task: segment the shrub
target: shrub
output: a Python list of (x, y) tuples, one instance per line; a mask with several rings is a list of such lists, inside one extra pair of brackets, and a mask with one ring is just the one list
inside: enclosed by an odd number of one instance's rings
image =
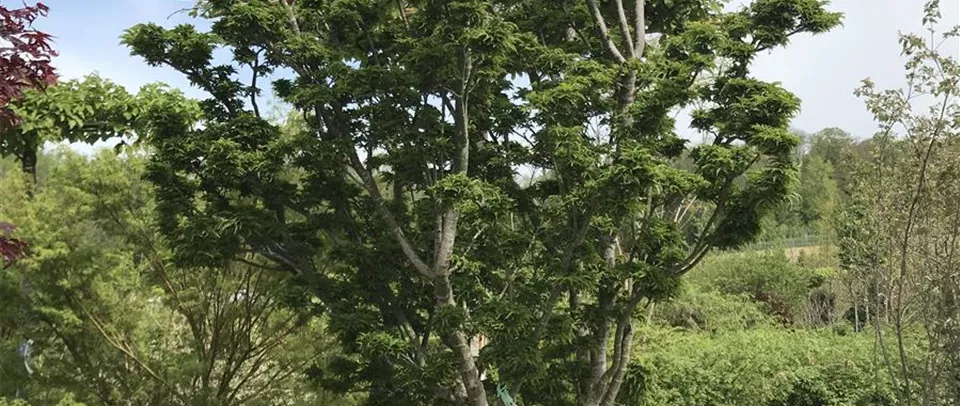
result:
[(634, 387), (628, 391), (634, 398), (620, 400), (623, 405), (703, 406), (716, 405), (743, 406), (884, 405), (890, 400), (889, 393), (877, 390), (890, 386), (885, 381), (886, 372), (878, 371), (872, 363), (873, 342), (871, 337), (859, 335), (838, 336), (827, 330), (809, 330), (789, 331), (773, 327), (766, 327), (708, 335), (655, 327), (640, 329), (641, 342), (636, 346), (633, 361), (636, 365), (630, 370), (635, 374), (627, 379)]
[(724, 331), (736, 331), (770, 324), (772, 320), (748, 295), (726, 295), (716, 291), (706, 291), (696, 286), (685, 286), (681, 295), (674, 300), (658, 306), (652, 314), (652, 322), (656, 325), (679, 328), (691, 331), (704, 331), (713, 333)]
[(765, 311), (786, 324), (793, 324), (797, 315), (806, 315), (806, 307), (811, 291), (826, 284), (833, 274), (827, 269), (810, 269), (789, 261), (781, 250), (773, 252), (748, 252), (722, 253), (708, 257), (690, 275), (688, 282), (693, 288), (709, 292), (713, 291), (728, 295), (748, 296), (758, 303)]

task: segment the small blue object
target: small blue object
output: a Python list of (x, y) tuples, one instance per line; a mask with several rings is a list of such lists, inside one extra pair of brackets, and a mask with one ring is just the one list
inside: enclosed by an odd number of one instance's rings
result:
[(29, 357), (31, 353), (32, 349), (33, 340), (30, 339), (25, 342), (21, 343), (18, 347), (17, 351), (19, 356), (23, 359), (23, 363), (28, 375), (32, 375), (33, 371), (29, 364)]
[(506, 386), (498, 382), (497, 393), (504, 405), (505, 406), (517, 406), (516, 402), (512, 399)]

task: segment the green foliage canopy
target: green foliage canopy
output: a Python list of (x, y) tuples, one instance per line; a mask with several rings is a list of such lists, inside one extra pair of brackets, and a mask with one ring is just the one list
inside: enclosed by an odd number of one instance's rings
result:
[(186, 99), (180, 91), (171, 89), (161, 84), (146, 85), (135, 95), (130, 94), (122, 87), (93, 73), (83, 78), (56, 83), (43, 89), (29, 89), (6, 107), (19, 118), (19, 125), (0, 128), (0, 157), (13, 156), (19, 161), (24, 172), (36, 175), (37, 152), (45, 143), (62, 141), (90, 143), (118, 136), (132, 135), (150, 130), (142, 119), (145, 112), (160, 105), (164, 105), (173, 110), (191, 112), (195, 117), (200, 114), (195, 103)]
[[(311, 389), (303, 378), (307, 366), (324, 365), (335, 347), (333, 342), (322, 334), (322, 320), (313, 318), (312, 305), (280, 274), (261, 268), (260, 264), (240, 259), (217, 268), (185, 268), (174, 266), (156, 226), (151, 186), (142, 179), (144, 167), (143, 151), (131, 150), (125, 158), (106, 150), (91, 158), (63, 149), (47, 159), (49, 175), (37, 186), (14, 170), (0, 178), (4, 199), (0, 215), (18, 225), (14, 236), (29, 242), (28, 255), (0, 273), (0, 304), (4, 309), (0, 324), (0, 399), (17, 396), (33, 405), (73, 405), (71, 399), (89, 405), (137, 404), (142, 405), (299, 405), (329, 394)], [(15, 348), (29, 339), (32, 343), (32, 355), (24, 361)], [(327, 405), (343, 400), (327, 396)]]
[[(442, 2), (208, 0), (200, 3), (195, 13), (214, 21), (210, 33), (186, 24), (167, 29), (149, 23), (130, 28), (123, 40), (149, 64), (172, 66), (209, 94), (199, 127), (186, 114), (158, 110), (150, 117), (152, 153), (147, 176), (156, 186), (158, 216), (178, 263), (210, 267), (250, 253), (296, 276), (323, 303), (349, 354), (324, 381), (341, 389), (366, 388), (373, 404), (454, 402), (485, 406), (499, 385), (527, 403), (611, 405), (627, 375), (635, 314), (639, 308), (676, 295), (680, 278), (713, 247), (734, 248), (756, 237), (763, 213), (782, 200), (797, 175), (791, 152), (798, 140), (785, 129), (800, 101), (779, 86), (750, 77), (749, 66), (755, 54), (785, 45), (793, 34), (825, 32), (841, 19), (817, 0), (763, 0), (729, 13), (713, 1), (574, 2), (465, 0)], [(276, 94), (303, 116), (295, 134), (286, 134), (260, 116), (257, 99), (264, 74), (282, 69), (294, 73), (272, 84)], [(713, 135), (711, 142), (690, 147), (675, 132), (671, 111), (698, 102), (702, 107), (694, 111), (693, 128)], [(520, 169), (540, 171), (544, 179), (526, 188), (514, 179)], [(233, 60), (221, 65), (211, 55), (220, 47), (232, 52)], [(693, 161), (688, 169), (674, 165), (684, 155)], [(253, 72), (249, 84), (238, 76), (241, 71)]]

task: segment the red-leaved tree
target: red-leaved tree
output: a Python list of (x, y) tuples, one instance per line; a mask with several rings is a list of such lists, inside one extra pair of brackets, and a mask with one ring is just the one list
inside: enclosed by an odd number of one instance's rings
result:
[(24, 256), (27, 245), (25, 242), (12, 237), (10, 235), (16, 227), (8, 223), (0, 221), (0, 269), (3, 269), (9, 266), (16, 260)]
[(50, 44), (51, 35), (32, 28), (32, 24), (39, 16), (45, 16), (49, 10), (47, 6), (39, 2), (32, 6), (26, 6), (13, 9), (0, 5), (0, 117), (5, 118), (8, 122), (17, 120), (7, 108), (8, 103), (19, 98), (25, 88), (42, 88), (55, 82), (57, 76), (51, 64), (51, 58), (57, 54)]
[[(42, 89), (55, 82), (57, 77), (54, 69), (51, 65), (51, 59), (57, 54), (50, 44), (51, 36), (33, 28), (32, 24), (38, 17), (45, 16), (50, 8), (38, 1), (32, 7), (25, 3), (19, 8), (9, 8), (0, 3), (0, 137), (10, 136), (11, 130), (19, 124), (19, 120), (8, 107), (10, 102), (20, 99), (25, 89), (32, 88)], [(10, 236), (14, 226), (8, 223), (0, 222), (0, 268), (5, 268), (24, 255), (26, 243)], [(33, 162), (29, 163), (31, 169), (35, 169), (36, 154), (30, 154)]]

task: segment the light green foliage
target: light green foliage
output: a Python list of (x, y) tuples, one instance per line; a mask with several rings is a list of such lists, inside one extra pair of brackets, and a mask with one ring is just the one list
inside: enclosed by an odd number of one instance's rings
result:
[(814, 155), (809, 157), (801, 170), (799, 195), (800, 199), (800, 220), (814, 230), (821, 231), (826, 231), (830, 220), (834, 214), (837, 206), (839, 197), (832, 164), (819, 156)]
[(776, 209), (772, 215), (766, 218), (762, 240), (773, 240), (814, 235), (829, 241), (833, 234), (833, 223), (837, 214), (838, 206), (849, 198), (853, 171), (856, 165), (863, 160), (863, 145), (857, 142), (852, 136), (837, 128), (827, 128), (811, 135), (803, 135), (803, 139), (796, 149), (800, 165), (798, 186), (787, 201)]
[[(323, 338), (321, 320), (313, 318), (312, 303), (304, 302), (283, 276), (265, 271), (256, 262), (233, 262), (216, 269), (175, 268), (154, 223), (151, 187), (143, 179), (142, 152), (134, 151), (124, 158), (105, 151), (91, 159), (61, 150), (50, 161), (49, 176), (34, 188), (21, 173), (7, 173), (0, 181), (4, 196), (0, 216), (17, 225), (17, 237), (29, 242), (29, 255), (3, 274), (4, 301), (19, 312), (14, 320), (3, 319), (3, 330), (12, 333), (3, 343), (3, 396), (19, 392), (34, 405), (74, 404), (66, 400), (56, 402), (66, 394), (87, 405), (106, 405), (127, 402), (142, 405), (297, 405), (327, 394), (310, 389), (301, 378), (307, 367), (325, 364), (333, 343)], [(27, 377), (21, 360), (13, 357), (15, 346), (28, 338), (35, 342), (31, 363), (35, 373)]]
[(25, 172), (35, 174), (37, 163), (37, 152), (47, 142), (65, 141), (91, 143), (113, 137), (134, 135), (139, 131), (150, 131), (144, 120), (147, 113), (161, 106), (166, 110), (181, 112), (186, 112), (196, 117), (198, 113), (196, 105), (184, 98), (181, 92), (159, 84), (146, 85), (135, 96), (122, 87), (93, 73), (83, 78), (58, 83), (42, 90), (32, 89), (24, 92), (23, 97), (11, 104), (10, 108), (20, 119), (19, 125), (9, 128), (0, 128), (0, 157), (13, 156), (20, 162)]
[(890, 405), (894, 401), (886, 382), (885, 372), (873, 368), (873, 341), (869, 335), (855, 335), (839, 336), (828, 330), (814, 331), (806, 330), (790, 331), (769, 327), (755, 329), (726, 331), (711, 335), (695, 334), (649, 328), (640, 331), (644, 344), (638, 344), (633, 361), (638, 374), (633, 378), (636, 394), (632, 397), (627, 393), (620, 403), (627, 405), (702, 406), (708, 405), (749, 406), (809, 406), (824, 405), (847, 406), (873, 406)]
[[(337, 363), (327, 385), (368, 390), (371, 404), (453, 403), (485, 406), (495, 386), (505, 384), (518, 401), (552, 405), (612, 406), (623, 383), (638, 310), (680, 294), (679, 279), (713, 248), (736, 248), (757, 238), (761, 218), (784, 199), (798, 176), (792, 150), (799, 140), (785, 129), (801, 102), (781, 86), (752, 77), (749, 68), (755, 54), (787, 45), (792, 34), (826, 32), (841, 21), (818, 0), (761, 0), (727, 13), (716, 1), (583, 2), (529, 1), (267, 1), (212, 0), (200, 2), (194, 13), (213, 21), (210, 33), (186, 24), (170, 28), (145, 23), (128, 29), (123, 41), (149, 64), (173, 67), (211, 96), (203, 104), (202, 127), (187, 116), (157, 112), (147, 139), (154, 148), (146, 174), (155, 187), (160, 228), (171, 245), (177, 265), (211, 268), (246, 254), (292, 274), (330, 311), (330, 326), (350, 353)], [(293, 106), (301, 124), (284, 130), (262, 118), (257, 101), (263, 75), (276, 69), (293, 73), (271, 84), (279, 97)], [(713, 136), (707, 143), (690, 147), (676, 132), (673, 111), (695, 104), (692, 127)], [(547, 176), (528, 188), (515, 182), (519, 168), (533, 168)], [(214, 48), (232, 51), (232, 61), (214, 63)], [(470, 347), (482, 338), (488, 344), (476, 355)], [(252, 70), (250, 82), (235, 73)]]
[(775, 321), (763, 308), (761, 304), (756, 303), (751, 295), (745, 294), (728, 294), (695, 286), (689, 286), (676, 299), (656, 307), (651, 311), (652, 317), (650, 321), (657, 325), (676, 327), (688, 331), (710, 333), (719, 333), (747, 329), (771, 324)]
[(764, 310), (783, 319), (789, 323), (802, 321), (811, 291), (824, 284), (825, 278), (813, 269), (788, 261), (781, 249), (774, 252), (749, 252), (722, 254), (709, 257), (702, 262), (699, 268), (691, 273), (689, 283), (702, 289), (712, 290), (728, 295), (743, 295), (761, 304)]
[(121, 134), (126, 130), (125, 122), (133, 117), (135, 106), (131, 96), (123, 87), (95, 75), (90, 75), (80, 80), (73, 80), (59, 83), (44, 90), (30, 90), (22, 99), (13, 105), (13, 110), (23, 122), (19, 127), (19, 132), (40, 134), (50, 140), (59, 140), (91, 142)]

